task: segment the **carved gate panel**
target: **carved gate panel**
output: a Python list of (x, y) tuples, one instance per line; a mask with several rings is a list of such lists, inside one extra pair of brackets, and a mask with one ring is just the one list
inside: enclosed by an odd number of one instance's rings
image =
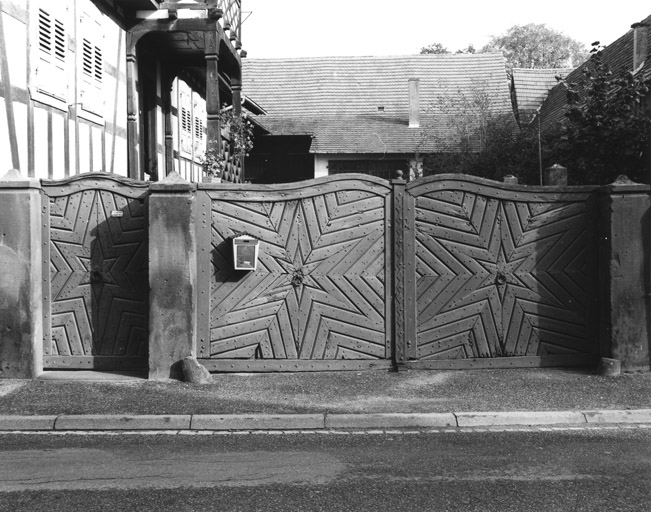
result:
[(595, 219), (588, 193), (559, 194), (539, 189), (531, 192), (467, 178), (429, 181), (407, 188), (413, 197), (415, 214), (416, 344), (410, 356), (418, 360), (474, 360), (473, 365), (492, 365), (487, 359), (519, 357), (511, 364), (536, 365), (571, 357), (578, 361), (588, 357), (595, 351), (592, 319), (596, 302), (596, 266), (594, 262), (596, 242), (592, 225)]
[(148, 335), (148, 234), (146, 202), (149, 185), (107, 175), (94, 174), (57, 182), (43, 182), (43, 190), (49, 201), (44, 208), (45, 232), (44, 246), (46, 266), (43, 274), (50, 279), (45, 287), (44, 368), (82, 368), (107, 369), (146, 368)]
[[(205, 365), (213, 369), (279, 369), (354, 368), (377, 366), (381, 362), (388, 367), (390, 320), (389, 279), (387, 255), (387, 217), (390, 187), (387, 182), (370, 177), (358, 179), (335, 177), (292, 186), (288, 191), (284, 186), (249, 187), (240, 192), (210, 190), (206, 195), (204, 210), (210, 210), (212, 230), (202, 237), (211, 240), (210, 321), (210, 330), (201, 334), (199, 352)], [(258, 269), (248, 272), (233, 270), (231, 243), (233, 237), (244, 232), (260, 240)]]

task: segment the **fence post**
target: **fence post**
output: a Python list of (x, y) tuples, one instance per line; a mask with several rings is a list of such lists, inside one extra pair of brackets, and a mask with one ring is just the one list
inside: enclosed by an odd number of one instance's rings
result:
[(414, 239), (414, 220), (413, 209), (410, 205), (409, 197), (406, 191), (406, 183), (399, 170), (397, 179), (392, 180), (394, 204), (393, 227), (394, 295), (394, 361), (398, 368), (407, 364), (408, 360), (415, 355), (415, 300)]
[(150, 296), (149, 363), (149, 378), (155, 380), (173, 378), (182, 379), (182, 361), (184, 357), (195, 356), (195, 339), (197, 308), (196, 294), (197, 284), (197, 260), (195, 218), (197, 185), (183, 180), (176, 172), (172, 172), (163, 181), (151, 184), (151, 194), (149, 200), (149, 274)]
[(600, 221), (600, 277), (601, 281), (600, 306), (600, 340), (601, 356), (620, 360), (622, 370), (650, 370), (649, 305), (651, 298), (651, 200), (648, 186), (634, 183), (624, 177), (602, 189)]
[(24, 178), (18, 171), (10, 170), (0, 181), (0, 277), (0, 342), (0, 378), (32, 379), (42, 373), (43, 363), (43, 286), (41, 189), (38, 181)]

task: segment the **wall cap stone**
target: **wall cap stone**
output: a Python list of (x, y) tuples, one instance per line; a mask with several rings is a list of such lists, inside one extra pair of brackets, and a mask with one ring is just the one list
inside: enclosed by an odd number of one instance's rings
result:
[(647, 184), (639, 183), (632, 181), (625, 175), (621, 175), (612, 183), (601, 187), (601, 193), (604, 194), (638, 193), (649, 193), (651, 190), (651, 186)]
[(185, 180), (175, 171), (173, 171), (162, 180), (158, 182), (152, 182), (150, 185), (151, 192), (165, 193), (194, 192), (197, 190), (197, 184)]
[(0, 178), (0, 188), (13, 189), (31, 188), (40, 189), (41, 187), (40, 181), (35, 179), (26, 178), (16, 169), (10, 169), (7, 173)]

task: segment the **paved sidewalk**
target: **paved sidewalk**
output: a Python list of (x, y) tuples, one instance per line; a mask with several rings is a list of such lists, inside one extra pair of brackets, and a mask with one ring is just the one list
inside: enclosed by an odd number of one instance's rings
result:
[(268, 431), (348, 429), (407, 429), (468, 428), (502, 426), (546, 426), (651, 425), (651, 373), (626, 374), (616, 377), (599, 376), (584, 370), (550, 369), (517, 369), (512, 370), (440, 371), (407, 371), (398, 373), (382, 371), (284, 374), (217, 374), (212, 384), (200, 386), (175, 381), (153, 382), (136, 375), (123, 375), (82, 372), (51, 372), (34, 381), (0, 380), (0, 431), (60, 432), (73, 431)]

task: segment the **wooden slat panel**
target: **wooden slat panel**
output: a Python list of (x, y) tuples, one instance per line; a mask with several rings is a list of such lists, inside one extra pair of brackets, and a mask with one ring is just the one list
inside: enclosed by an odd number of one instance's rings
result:
[(595, 245), (588, 195), (583, 190), (564, 195), (540, 189), (518, 188), (467, 177), (457, 177), (448, 181), (442, 178), (425, 180), (407, 188), (415, 196), (418, 335), (418, 358), (424, 360), (513, 357), (546, 356), (573, 354), (586, 358), (596, 350), (589, 335), (594, 281), (591, 248)]
[[(378, 187), (351, 186), (349, 190), (336, 185), (342, 180), (334, 180), (316, 195), (309, 187), (275, 198), (270, 193), (266, 201), (260, 201), (244, 187), (238, 187), (232, 201), (225, 192), (213, 196), (212, 217), (212, 251), (217, 263), (211, 286), (211, 359), (235, 359), (239, 358), (320, 360), (325, 359), (381, 359), (387, 356), (388, 339), (386, 335), (385, 274), (386, 193), (377, 194)], [(260, 239), (260, 254), (257, 272), (233, 272), (230, 251), (232, 236), (244, 232)]]
[[(107, 367), (120, 358), (145, 357), (147, 353), (148, 331), (148, 261), (146, 193), (141, 186), (132, 187), (128, 182), (112, 177), (93, 176), (43, 183), (43, 190), (49, 198), (49, 267), (51, 342), (45, 348), (45, 364), (57, 367), (95, 367), (92, 358), (106, 356), (100, 366)], [(54, 355), (71, 360), (52, 359)]]

